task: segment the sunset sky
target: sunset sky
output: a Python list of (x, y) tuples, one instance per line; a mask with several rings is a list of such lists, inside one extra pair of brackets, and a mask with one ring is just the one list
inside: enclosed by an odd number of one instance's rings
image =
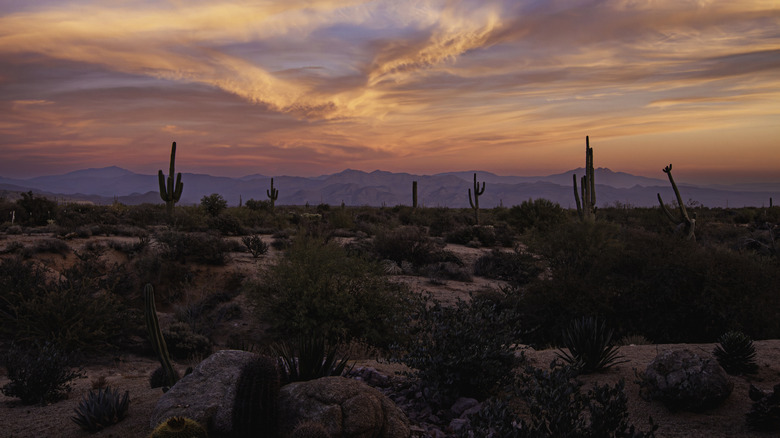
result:
[(425, 174), (464, 170), (482, 170), (504, 175), (545, 175), (583, 166), (585, 135), (590, 136), (596, 166), (664, 179), (661, 168), (673, 162), (677, 181), (698, 182), (780, 181), (780, 3), (776, 0), (594, 0), (441, 0), (122, 1), (0, 0), (0, 176), (22, 178), (114, 165), (148, 175), (167, 168), (171, 141), (178, 142), (177, 171), (227, 176), (254, 174), (315, 176), (349, 168)]

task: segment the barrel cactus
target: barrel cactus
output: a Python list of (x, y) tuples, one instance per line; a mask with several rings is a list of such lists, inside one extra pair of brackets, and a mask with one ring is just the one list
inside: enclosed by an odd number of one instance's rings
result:
[(197, 422), (191, 419), (184, 417), (171, 417), (157, 427), (152, 433), (149, 438), (208, 438), (208, 435), (205, 429)]

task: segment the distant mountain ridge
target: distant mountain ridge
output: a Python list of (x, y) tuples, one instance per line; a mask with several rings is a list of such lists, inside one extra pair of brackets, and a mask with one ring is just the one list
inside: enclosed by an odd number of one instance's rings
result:
[[(478, 181), (487, 183), (485, 193), (480, 198), (480, 205), (485, 208), (518, 205), (527, 199), (546, 198), (566, 208), (574, 208), (572, 175), (582, 176), (585, 169), (577, 168), (563, 173), (545, 176), (502, 176), (483, 171), (450, 172), (431, 175), (416, 175), (375, 170), (371, 172), (348, 169), (338, 173), (313, 177), (274, 176), (274, 185), (279, 191), (278, 205), (331, 204), (382, 206), (411, 205), (411, 181), (418, 181), (418, 202), (422, 207), (469, 207), (467, 190), (472, 187), (474, 172)], [(27, 179), (0, 178), (0, 189), (9, 192), (33, 192), (63, 200), (86, 200), (100, 204), (108, 204), (115, 200), (129, 205), (160, 202), (157, 175), (138, 174), (116, 166), (80, 170), (60, 175), (43, 176)], [(676, 199), (668, 180), (649, 178), (598, 167), (595, 171), (597, 206), (621, 204), (640, 207), (657, 206), (657, 192), (670, 204)], [(203, 196), (218, 192), (232, 205), (250, 199), (265, 200), (271, 177), (258, 174), (237, 178), (219, 177), (202, 174), (182, 173), (184, 188), (180, 205), (198, 204)], [(709, 207), (768, 206), (770, 196), (780, 194), (780, 183), (700, 186), (679, 184), (685, 202), (692, 200)]]

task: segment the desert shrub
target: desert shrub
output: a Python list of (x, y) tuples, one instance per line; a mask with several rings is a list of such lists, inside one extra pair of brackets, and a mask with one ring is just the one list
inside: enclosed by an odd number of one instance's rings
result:
[(247, 284), (247, 294), (255, 302), (259, 318), (269, 325), (272, 333), (283, 338), (317, 332), (322, 333), (328, 340), (361, 338), (375, 345), (385, 346), (397, 339), (404, 325), (403, 320), (407, 312), (405, 308), (410, 295), (402, 286), (394, 284), (382, 275), (378, 264), (349, 255), (344, 248), (333, 242), (325, 243), (322, 239), (302, 235), (295, 238), (293, 244), (275, 264), (264, 272), (260, 281)]
[(746, 416), (746, 425), (752, 430), (771, 432), (775, 432), (780, 431), (780, 384), (775, 385), (772, 391), (763, 391), (755, 387), (751, 384), (749, 391), (749, 397), (753, 402), (750, 410)]
[(129, 406), (129, 391), (125, 391), (124, 395), (120, 395), (119, 391), (115, 389), (112, 391), (110, 387), (107, 387), (96, 390), (91, 390), (83, 397), (75, 411), (76, 415), (70, 418), (82, 429), (91, 432), (95, 432), (117, 423), (125, 418), (127, 414)]
[(145, 228), (156, 225), (166, 224), (168, 219), (165, 207), (165, 204), (150, 204), (147, 203), (133, 206), (127, 211), (125, 219), (129, 225)]
[[(151, 389), (167, 387), (169, 384), (167, 372), (162, 366), (158, 366), (149, 376), (149, 384)], [(181, 378), (178, 372), (174, 367), (173, 371), (175, 376), (175, 381), (177, 381)]]
[(476, 262), (474, 268), (474, 275), (481, 276), (488, 278), (507, 281), (517, 285), (523, 285), (528, 283), (537, 278), (542, 271), (536, 259), (530, 254), (516, 249), (512, 252), (502, 251), (495, 249), (479, 258)]
[(9, 258), (0, 262), (0, 314), (4, 317), (0, 331), (18, 342), (29, 344), (51, 342), (68, 352), (79, 350), (95, 351), (116, 344), (125, 335), (126, 321), (122, 315), (123, 303), (109, 290), (103, 289), (96, 279), (77, 275), (79, 271), (75, 268), (66, 271), (61, 279), (49, 281), (46, 277), (44, 271), (32, 264)]
[(60, 255), (65, 256), (70, 253), (70, 249), (68, 245), (62, 240), (54, 238), (46, 238), (37, 241), (32, 247), (32, 253), (43, 253), (56, 254)]
[(339, 357), (338, 353), (340, 345), (339, 343), (328, 343), (324, 336), (313, 334), (297, 336), (292, 342), (283, 342), (276, 344), (272, 347), (274, 353), (279, 359), (279, 370), (283, 382), (307, 381), (329, 376), (339, 376), (343, 374), (348, 363), (348, 357), (344, 356)]
[(46, 225), (50, 220), (54, 220), (57, 212), (57, 206), (56, 202), (50, 200), (45, 197), (36, 196), (30, 191), (21, 194), (22, 198), (17, 200), (16, 204), (19, 209), (16, 214), (17, 221), (22, 225), (39, 226)]
[(216, 193), (206, 196), (201, 197), (200, 205), (201, 207), (209, 216), (216, 217), (226, 209), (227, 209), (227, 201), (220, 195)]
[(71, 358), (56, 346), (50, 343), (28, 348), (23, 348), (13, 344), (4, 357), (4, 364), (7, 370), (10, 382), (3, 386), (2, 391), (5, 396), (18, 398), (25, 404), (44, 404), (62, 399), (71, 389), (71, 380), (85, 377), (81, 371), (73, 371)]
[(559, 350), (558, 356), (566, 363), (579, 372), (586, 374), (607, 369), (617, 364), (626, 362), (619, 354), (619, 348), (613, 344), (613, 331), (608, 329), (603, 321), (590, 317), (584, 317), (573, 321), (563, 334), (563, 345), (568, 351)]
[(513, 206), (507, 211), (505, 220), (517, 230), (521, 233), (533, 228), (542, 231), (546, 231), (555, 226), (563, 223), (567, 221), (567, 214), (558, 204), (543, 198), (539, 198), (534, 200), (523, 201), (520, 206)]
[(115, 250), (123, 253), (131, 258), (143, 252), (147, 248), (149, 244), (149, 240), (148, 235), (143, 236), (139, 236), (137, 242), (122, 242), (113, 240), (109, 241), (109, 247)]
[(725, 333), (718, 339), (719, 344), (714, 349), (713, 354), (718, 362), (729, 375), (743, 375), (756, 374), (758, 371), (758, 366), (755, 360), (756, 356), (756, 350), (751, 339), (741, 332), (735, 331)]
[(187, 324), (193, 332), (207, 337), (211, 337), (220, 323), (236, 318), (240, 314), (241, 308), (235, 302), (234, 305), (227, 305), (238, 293), (237, 288), (230, 291), (222, 291), (209, 293), (199, 299), (187, 304), (176, 306), (175, 315), (177, 320)]
[(459, 301), (455, 307), (446, 307), (434, 300), (432, 306), (422, 305), (419, 309), (414, 332), (400, 357), (401, 362), (416, 370), (416, 376), (436, 394), (453, 399), (458, 396), (484, 398), (491, 394), (510, 374), (519, 361), (512, 346), (518, 342), (521, 334), (515, 316), (511, 310), (501, 309), (491, 300), (474, 297), (470, 302)]
[(422, 273), (435, 283), (442, 283), (448, 280), (463, 282), (471, 282), (472, 280), (470, 270), (463, 266), (462, 263), (448, 262), (440, 262), (427, 265), (421, 269)]
[(587, 315), (596, 315), (609, 321), (619, 335), (638, 334), (660, 343), (693, 342), (712, 342), (726, 330), (740, 330), (762, 338), (774, 338), (780, 335), (780, 321), (775, 316), (780, 309), (780, 303), (771, 298), (780, 276), (775, 263), (769, 259), (683, 240), (676, 236), (614, 226), (602, 223), (588, 224), (575, 222), (563, 224), (547, 233), (538, 233), (529, 239), (529, 251), (539, 255), (550, 275), (544, 280), (529, 284), (519, 310), (530, 324), (539, 326), (528, 341), (534, 345), (560, 344), (560, 334), (569, 321)]
[(653, 437), (657, 427), (650, 421), (652, 429), (646, 433), (636, 431), (634, 426), (628, 423), (627, 397), (624, 390), (625, 383), (622, 379), (615, 386), (606, 385), (600, 386), (596, 385), (585, 393), (581, 389), (582, 384), (575, 380), (573, 370), (566, 367), (558, 367), (551, 363), (550, 370), (545, 370), (529, 367), (521, 378), (522, 382), (521, 396), (526, 401), (530, 414), (529, 420), (521, 419), (517, 422), (521, 431), (520, 437), (578, 436), (639, 438), (640, 437)]
[(227, 253), (229, 249), (228, 244), (218, 235), (207, 233), (189, 233), (173, 231), (163, 231), (155, 236), (162, 247), (161, 255), (165, 258), (185, 263), (189, 261), (211, 265), (223, 265), (226, 263)]
[(230, 213), (222, 213), (216, 216), (211, 216), (206, 220), (206, 224), (209, 230), (217, 230), (223, 235), (239, 235), (244, 234), (244, 230), (239, 219)]
[(245, 207), (253, 211), (268, 211), (268, 212), (272, 211), (271, 202), (267, 200), (259, 200), (250, 199), (245, 202)]
[(251, 236), (246, 236), (242, 237), (242, 242), (250, 252), (254, 258), (258, 258), (263, 255), (267, 254), (269, 247), (258, 235), (253, 235)]
[(207, 337), (194, 332), (188, 324), (180, 322), (174, 322), (162, 331), (171, 356), (175, 359), (184, 360), (195, 358), (205, 358), (211, 351), (211, 343)]
[(416, 267), (427, 265), (441, 260), (441, 250), (436, 245), (434, 241), (428, 237), (423, 229), (416, 227), (406, 226), (389, 231), (379, 232), (374, 239), (374, 250), (380, 259), (387, 259), (392, 260), (398, 263), (405, 261), (412, 263)]

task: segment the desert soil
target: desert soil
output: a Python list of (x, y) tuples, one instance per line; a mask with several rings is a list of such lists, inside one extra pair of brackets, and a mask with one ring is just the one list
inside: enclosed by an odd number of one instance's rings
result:
[[(149, 417), (162, 393), (159, 389), (149, 389), (148, 376), (159, 365), (153, 357), (142, 357), (121, 353), (85, 366), (86, 378), (76, 380), (67, 399), (44, 406), (24, 406), (15, 399), (0, 394), (0, 437), (8, 438), (77, 437), (144, 437), (151, 432)], [(702, 413), (670, 412), (659, 401), (647, 402), (640, 397), (635, 370), (643, 371), (648, 363), (661, 352), (671, 349), (690, 349), (702, 356), (710, 356), (715, 344), (636, 345), (620, 347), (620, 352), (628, 361), (605, 372), (581, 377), (586, 389), (594, 384), (615, 383), (621, 379), (625, 380), (629, 404), (630, 421), (641, 430), (648, 430), (649, 416), (659, 426), (656, 437), (768, 437), (766, 433), (751, 432), (745, 428), (745, 416), (752, 406), (748, 396), (748, 388), (751, 383), (764, 390), (769, 390), (780, 381), (780, 340), (761, 340), (755, 342), (760, 373), (752, 377), (730, 377), (735, 386), (732, 395), (719, 407)], [(103, 376), (110, 387), (130, 392), (129, 416), (117, 424), (97, 433), (89, 433), (81, 430), (70, 419), (81, 398), (89, 391), (95, 381)], [(495, 286), (495, 282), (477, 278), (471, 283), (447, 282), (442, 285), (432, 285), (423, 277), (399, 277), (418, 291), (426, 290), (439, 300), (452, 303), (459, 298), (467, 300), (469, 293), (486, 287)], [(256, 261), (247, 253), (233, 253), (229, 265), (221, 269), (229, 272), (238, 270), (251, 275), (268, 260)], [(546, 368), (557, 355), (554, 349), (536, 351), (528, 348), (526, 356), (532, 365)], [(456, 252), (469, 264), (486, 250), (450, 245), (447, 249)], [(372, 366), (391, 375), (399, 366), (381, 361), (359, 361), (358, 365)], [(53, 269), (68, 265), (74, 256), (62, 257), (58, 256), (44, 257)], [(41, 236), (3, 236), (0, 247), (17, 237), (27, 245)], [(68, 243), (76, 249), (86, 243), (86, 239), (77, 239)], [(0, 387), (8, 382), (4, 369), (0, 368)], [(182, 373), (186, 367), (195, 364), (182, 362), (176, 364)], [(121, 255), (113, 254), (120, 262)]]

